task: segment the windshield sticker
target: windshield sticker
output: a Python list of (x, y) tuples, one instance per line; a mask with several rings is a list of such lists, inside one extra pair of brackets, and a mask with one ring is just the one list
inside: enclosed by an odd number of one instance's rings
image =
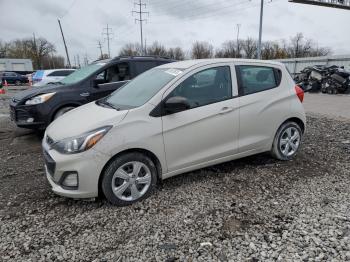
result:
[(165, 71), (167, 73), (172, 75), (177, 76), (182, 73), (182, 71), (177, 69), (169, 69)]

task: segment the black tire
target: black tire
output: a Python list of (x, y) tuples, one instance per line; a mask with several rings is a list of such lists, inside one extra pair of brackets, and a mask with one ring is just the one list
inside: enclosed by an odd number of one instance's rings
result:
[[(104, 195), (111, 204), (118, 206), (126, 206), (145, 199), (151, 195), (157, 183), (157, 169), (155, 165), (151, 159), (143, 154), (137, 152), (133, 153), (129, 153), (119, 156), (112, 161), (107, 167), (102, 175), (103, 175), (102, 182), (101, 187), (102, 185), (102, 190)], [(112, 189), (113, 176), (119, 168), (126, 164), (130, 162), (136, 162), (134, 161), (140, 162), (147, 166), (151, 174), (151, 181), (146, 192), (138, 198), (134, 200), (125, 200), (120, 198), (115, 195)]]
[(55, 114), (53, 120), (54, 120), (66, 113), (71, 110), (75, 108), (76, 107), (70, 106), (66, 106), (68, 107), (64, 107), (58, 110)]
[(23, 83), (21, 81), (17, 80), (16, 80), (14, 84), (17, 86), (19, 86)]
[[(301, 129), (299, 125), (297, 123), (290, 121), (288, 121), (280, 126), (276, 133), (272, 147), (271, 152), (270, 152), (273, 157), (279, 160), (286, 161), (288, 161), (295, 157), (302, 143), (303, 134)], [(281, 143), (281, 138), (284, 133), (288, 128), (292, 128), (296, 130), (299, 134), (300, 138), (298, 146), (296, 151), (292, 154), (287, 156), (281, 150), (281, 146), (280, 141)]]

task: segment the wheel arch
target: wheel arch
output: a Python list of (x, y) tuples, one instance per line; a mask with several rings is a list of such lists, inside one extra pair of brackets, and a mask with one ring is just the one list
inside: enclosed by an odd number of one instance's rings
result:
[(70, 103), (67, 103), (60, 105), (54, 109), (52, 115), (51, 113), (50, 122), (52, 122), (53, 121), (55, 116), (59, 110), (65, 107), (78, 107), (82, 105), (82, 104), (77, 103), (73, 102), (68, 102)]
[(287, 122), (295, 122), (300, 127), (303, 134), (304, 134), (305, 130), (305, 125), (304, 121), (297, 117), (293, 117), (289, 118), (282, 123), (279, 127), (280, 127)]
[(127, 149), (118, 153), (109, 159), (102, 169), (102, 170), (99, 176), (98, 183), (98, 193), (100, 197), (102, 193), (102, 183), (103, 175), (108, 165), (118, 157), (125, 154), (130, 153), (140, 153), (145, 155), (151, 159), (155, 165), (157, 170), (157, 176), (158, 182), (162, 180), (162, 168), (161, 163), (156, 155), (152, 152), (148, 150), (140, 148), (130, 148), (132, 149)]

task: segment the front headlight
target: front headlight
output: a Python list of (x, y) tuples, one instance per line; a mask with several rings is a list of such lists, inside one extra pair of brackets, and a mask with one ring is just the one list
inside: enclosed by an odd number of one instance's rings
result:
[(55, 143), (50, 148), (54, 149), (60, 153), (65, 154), (73, 154), (82, 152), (87, 150), (93, 147), (97, 142), (101, 140), (104, 135), (113, 127), (111, 126), (106, 126), (99, 128), (75, 137), (64, 139)]
[(43, 103), (49, 100), (56, 92), (51, 92), (53, 93), (50, 93), (39, 95), (29, 99), (24, 103), (27, 105), (33, 105)]

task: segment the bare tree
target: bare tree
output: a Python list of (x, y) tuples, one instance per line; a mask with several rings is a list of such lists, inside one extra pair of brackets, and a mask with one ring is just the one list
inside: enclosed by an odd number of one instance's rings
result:
[(154, 41), (152, 45), (148, 47), (146, 51), (147, 55), (162, 56), (167, 56), (167, 51), (165, 47), (157, 41)]
[(249, 37), (245, 40), (241, 41), (241, 45), (243, 50), (243, 57), (246, 58), (252, 59), (256, 57), (257, 51), (257, 40), (254, 39)]
[(5, 56), (9, 58), (25, 58), (33, 60), (33, 65), (35, 69), (45, 69), (43, 64), (45, 59), (46, 59), (56, 52), (55, 46), (44, 38), (41, 37), (35, 40), (31, 38), (18, 39), (5, 43)]
[(184, 60), (185, 58), (185, 54), (183, 50), (179, 47), (175, 47), (177, 48), (169, 48), (167, 52), (167, 56), (170, 58), (177, 60)]
[(98, 60), (102, 60), (110, 58), (109, 57), (109, 55), (107, 54), (103, 54), (99, 56)]
[(240, 56), (239, 53), (237, 42), (230, 40), (231, 41), (227, 41), (222, 44), (222, 47), (216, 50), (215, 57), (220, 58), (236, 58)]
[(119, 56), (140, 56), (142, 52), (141, 51), (141, 47), (139, 43), (129, 43), (125, 45), (120, 49)]
[(198, 41), (194, 43), (191, 50), (191, 57), (194, 59), (213, 58), (213, 47), (210, 43), (206, 42), (198, 42)]

